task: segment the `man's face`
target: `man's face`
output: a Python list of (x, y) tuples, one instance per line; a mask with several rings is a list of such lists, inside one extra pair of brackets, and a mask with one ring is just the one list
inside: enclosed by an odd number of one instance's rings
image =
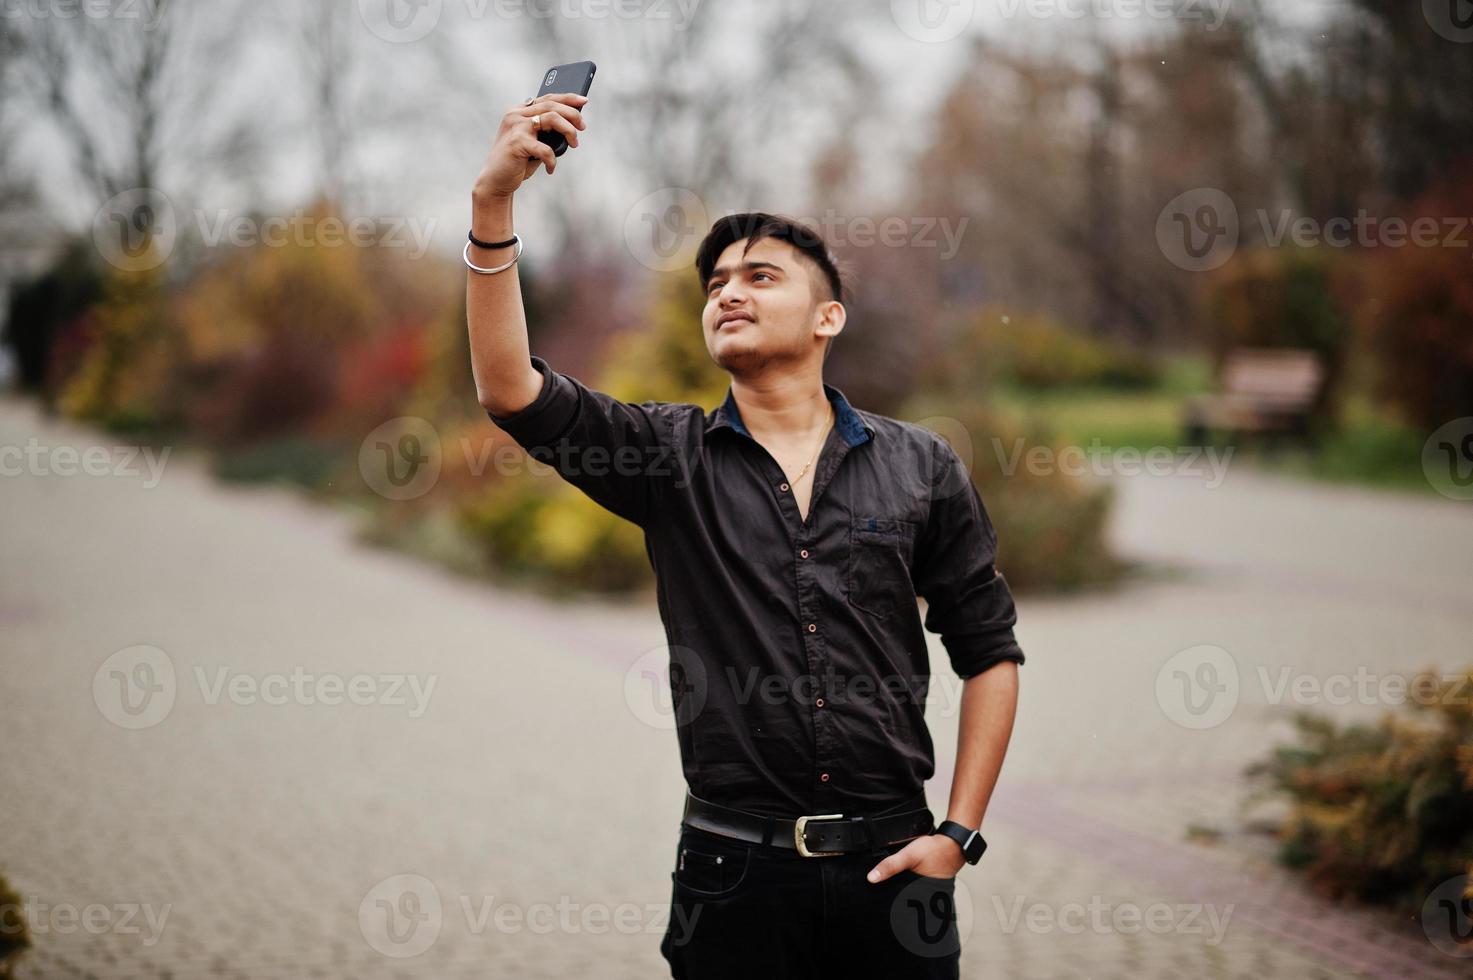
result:
[(809, 266), (799, 251), (786, 242), (763, 237), (743, 256), (746, 239), (736, 240), (721, 253), (707, 283), (707, 298), (702, 318), (704, 337), (714, 363), (733, 374), (749, 374), (776, 360), (801, 360), (812, 355), (821, 359), (826, 338), (815, 335), (815, 328), (822, 322), (826, 305), (815, 291)]

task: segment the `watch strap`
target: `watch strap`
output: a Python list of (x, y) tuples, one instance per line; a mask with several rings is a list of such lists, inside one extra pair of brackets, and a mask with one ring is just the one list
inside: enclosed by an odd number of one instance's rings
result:
[(951, 820), (943, 820), (937, 827), (935, 833), (942, 834), (956, 841), (960, 846), (967, 863), (976, 864), (986, 850), (987, 844), (978, 831)]

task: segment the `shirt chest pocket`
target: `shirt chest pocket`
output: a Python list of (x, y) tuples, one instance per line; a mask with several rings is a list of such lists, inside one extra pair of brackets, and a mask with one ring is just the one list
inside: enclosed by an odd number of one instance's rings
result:
[(847, 594), (851, 605), (877, 618), (888, 619), (898, 615), (905, 607), (915, 605), (914, 589), (910, 577), (917, 527), (914, 523), (902, 520), (862, 516), (853, 518), (850, 526), (847, 562)]

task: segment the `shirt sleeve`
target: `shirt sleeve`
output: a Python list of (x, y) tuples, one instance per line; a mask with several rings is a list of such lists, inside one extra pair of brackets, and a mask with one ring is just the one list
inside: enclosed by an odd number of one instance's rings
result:
[(1017, 619), (1013, 597), (1004, 576), (996, 566), (997, 538), (980, 496), (964, 464), (949, 444), (939, 438), (934, 461), (930, 510), (919, 539), (912, 574), (917, 593), (927, 601), (924, 628), (940, 635), (955, 673), (965, 680), (1005, 661), (1024, 663), (1024, 655), (1012, 631)]
[(668, 403), (628, 403), (590, 388), (574, 378), (551, 369), (545, 360), (532, 354), (530, 363), (543, 377), (542, 389), (531, 404), (507, 417), (487, 412), (491, 421), (508, 434), (535, 459), (546, 464), (604, 508), (644, 527), (654, 512), (659, 487), (673, 471), (668, 430), (668, 417), (659, 410)]

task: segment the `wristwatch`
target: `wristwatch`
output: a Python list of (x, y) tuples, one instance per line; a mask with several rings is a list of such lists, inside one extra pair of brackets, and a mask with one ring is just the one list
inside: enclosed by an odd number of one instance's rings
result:
[(944, 820), (934, 832), (951, 838), (961, 846), (962, 852), (968, 864), (975, 865), (986, 850), (987, 844), (978, 831), (951, 820)]

